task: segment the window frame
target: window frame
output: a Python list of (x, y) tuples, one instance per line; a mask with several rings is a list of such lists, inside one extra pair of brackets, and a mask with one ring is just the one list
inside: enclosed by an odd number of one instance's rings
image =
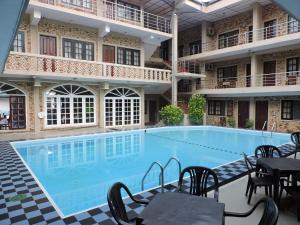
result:
[[(294, 101), (292, 100), (281, 100), (281, 120), (290, 120), (288, 121), (294, 120), (294, 116), (293, 114), (294, 108), (293, 110), (294, 105)], [(284, 109), (285, 105), (284, 104), (286, 103), (291, 103), (290, 109), (288, 110), (290, 110), (289, 114), (290, 112), (290, 116), (288, 119), (285, 115), (284, 117)]]
[[(23, 31), (18, 31), (15, 36), (14, 41), (11, 47), (11, 51), (18, 52), (25, 52), (25, 32)], [(21, 38), (21, 40), (19, 40), (19, 39), (19, 34)], [(21, 46), (19, 46), (19, 43), (21, 43)], [(20, 48), (21, 50), (18, 49)]]
[[(123, 65), (134, 66), (141, 66), (141, 51), (137, 49), (134, 49), (122, 47), (117, 47), (117, 64)], [(130, 52), (130, 60), (127, 58), (129, 55)], [(137, 58), (135, 58), (136, 56), (137, 53)], [(138, 59), (138, 61), (135, 60)]]
[[(239, 29), (235, 29), (235, 30), (230, 31), (219, 34), (218, 35), (218, 49), (221, 49), (230, 47), (237, 46), (239, 41)], [(227, 41), (227, 42), (223, 40), (229, 40), (230, 37), (230, 39), (232, 38), (234, 42), (234, 44), (228, 44), (231, 42)], [(237, 40), (234, 39), (237, 38)]]
[[(213, 116), (217, 116), (224, 117), (226, 113), (225, 110), (226, 112), (226, 101), (220, 100), (208, 100), (208, 115)], [(216, 108), (219, 107), (219, 109)]]
[[(62, 38), (62, 49), (63, 57), (65, 58), (69, 58), (73, 59), (91, 61), (95, 61), (95, 44), (92, 42), (85, 41), (67, 38)], [(79, 43), (81, 46), (81, 58), (77, 58), (79, 57), (75, 56), (79, 54), (76, 51), (76, 47)], [(70, 49), (71, 51), (67, 53), (70, 54), (71, 57), (66, 57), (66, 43), (70, 43)], [(88, 56), (91, 58), (87, 58), (87, 46), (89, 46), (91, 47), (90, 52), (92, 54)]]
[[(46, 128), (67, 127), (71, 127), (91, 125), (96, 125), (96, 95), (89, 89), (83, 86), (76, 84), (62, 84), (52, 88), (44, 94), (44, 107), (45, 111), (44, 124)], [(64, 87), (65, 85), (69, 85), (74, 86), (78, 86), (78, 89), (82, 88), (91, 93), (93, 95), (83, 95), (74, 93), (64, 94), (58, 94), (50, 95), (49, 93), (54, 89), (58, 87)], [(87, 114), (91, 112), (86, 112), (87, 106), (87, 99), (92, 100), (93, 108), (93, 121), (87, 121)], [(81, 113), (81, 118), (75, 118), (75, 110), (76, 108), (75, 103), (78, 103), (73, 99), (81, 100), (81, 107), (77, 107), (77, 109), (81, 109), (81, 112), (77, 112), (77, 114)], [(56, 105), (54, 111), (57, 111), (54, 113), (48, 113), (48, 111), (53, 109), (48, 107), (48, 103), (53, 100), (51, 100), (52, 98)], [(62, 112), (62, 99), (68, 99), (68, 104), (69, 106), (65, 108), (66, 112)], [(69, 120), (69, 123), (62, 123), (62, 115), (69, 115), (69, 118), (66, 119)], [(49, 124), (47, 120), (56, 120), (56, 124)], [(76, 123), (75, 120), (81, 120), (82, 122)], [(56, 115), (56, 119), (52, 118)], [(50, 117), (47, 116), (52, 116)]]
[(290, 34), (300, 32), (300, 21), (299, 21), (290, 15), (288, 15), (288, 20), (287, 33)]

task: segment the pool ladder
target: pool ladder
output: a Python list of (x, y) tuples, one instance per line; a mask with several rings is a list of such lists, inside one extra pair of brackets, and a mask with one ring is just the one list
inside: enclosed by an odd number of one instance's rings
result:
[[(276, 128), (275, 132), (277, 129), (277, 123), (274, 121), (271, 128), (271, 138), (273, 135), (274, 129)], [(263, 137), (265, 126), (266, 128), (267, 122), (268, 121), (265, 121), (262, 128), (262, 135)]]
[(142, 179), (142, 181), (141, 188), (143, 192), (144, 190), (144, 183), (145, 179), (154, 166), (156, 165), (160, 168), (159, 183), (161, 187), (161, 191), (163, 194), (164, 190), (164, 172), (165, 170), (173, 160), (174, 161), (178, 164), (178, 172), (180, 176), (181, 170), (181, 165), (180, 161), (176, 158), (175, 157), (171, 157), (167, 162), (164, 167), (158, 162), (156, 161), (151, 164), (149, 168), (145, 174)]

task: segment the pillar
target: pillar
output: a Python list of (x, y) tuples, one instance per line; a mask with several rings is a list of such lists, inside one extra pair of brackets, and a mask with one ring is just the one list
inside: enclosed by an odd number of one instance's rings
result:
[(140, 106), (141, 104), (140, 113), (140, 120), (141, 128), (143, 128), (145, 124), (145, 109), (144, 111), (145, 107), (145, 97), (144, 88), (140, 88), (139, 91), (141, 98)]
[(178, 17), (176, 13), (174, 12), (172, 16), (172, 37), (173, 35), (172, 42), (172, 103), (173, 105), (177, 105), (177, 77), (176, 79), (177, 71), (178, 53)]
[(259, 77), (256, 76), (262, 74), (262, 72), (260, 64), (260, 57), (254, 54), (252, 54), (251, 57), (251, 87), (254, 87), (259, 85)]
[(30, 38), (31, 46), (31, 50), (30, 52), (34, 54), (39, 54), (38, 49), (39, 44), (38, 31), (38, 27), (35, 25), (30, 25)]
[(105, 92), (109, 89), (109, 85), (107, 84), (102, 84), (100, 85), (99, 94), (99, 107), (98, 105), (99, 113), (99, 126), (100, 128), (104, 128), (105, 126), (105, 105), (104, 98)]
[(263, 27), (262, 14), (262, 7), (259, 3), (255, 3), (253, 6), (253, 40), (254, 42), (261, 39), (263, 35), (263, 33), (261, 32), (257, 32), (257, 30)]
[(40, 119), (38, 115), (41, 111), (40, 106), (40, 89), (41, 85), (39, 80), (35, 80), (34, 82), (33, 97), (33, 104), (34, 110), (33, 108), (34, 114), (34, 130), (35, 132), (39, 132), (41, 129), (41, 125), (42, 119)]
[(255, 101), (254, 97), (251, 97), (250, 99), (249, 114), (249, 119), (253, 121), (255, 121)]

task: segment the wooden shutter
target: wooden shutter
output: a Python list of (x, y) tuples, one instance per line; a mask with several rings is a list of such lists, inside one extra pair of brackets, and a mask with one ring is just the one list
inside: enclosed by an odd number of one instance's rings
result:
[(55, 56), (57, 55), (56, 50), (56, 37), (47, 36), (41, 35), (40, 38), (40, 54)]

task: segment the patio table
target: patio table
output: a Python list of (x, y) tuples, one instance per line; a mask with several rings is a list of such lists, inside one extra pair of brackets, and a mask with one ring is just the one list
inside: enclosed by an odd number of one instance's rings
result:
[(256, 167), (258, 171), (261, 168), (265, 168), (271, 170), (273, 175), (274, 189), (274, 200), (278, 206), (280, 200), (279, 197), (279, 190), (280, 176), (283, 174), (288, 174), (292, 175), (300, 173), (300, 160), (296, 159), (288, 158), (261, 158), (257, 160), (257, 162)]
[(160, 193), (155, 195), (153, 199), (143, 211), (140, 216), (144, 220), (142, 224), (149, 225), (214, 225), (223, 225), (224, 216), (225, 204), (216, 202), (216, 200), (211, 198), (206, 198), (187, 194), (172, 192), (166, 192), (164, 193)]

